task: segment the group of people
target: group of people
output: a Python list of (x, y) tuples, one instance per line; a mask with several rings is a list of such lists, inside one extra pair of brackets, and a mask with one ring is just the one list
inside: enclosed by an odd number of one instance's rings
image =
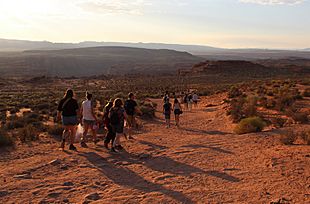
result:
[[(99, 120), (96, 115), (94, 109), (95, 105), (92, 100), (93, 94), (86, 92), (86, 98), (82, 103), (80, 109), (76, 98), (75, 100), (73, 90), (68, 89), (58, 105), (57, 117), (58, 121), (61, 121), (64, 128), (60, 148), (64, 150), (67, 137), (69, 145), (69, 150), (77, 150), (74, 145), (77, 127), (80, 122), (83, 126), (84, 131), (80, 140), (80, 144), (82, 148), (87, 148), (86, 139), (89, 130), (91, 130), (93, 142), (96, 144), (99, 140), (97, 138), (97, 131), (102, 121), (107, 133), (104, 139), (104, 144), (105, 148), (110, 149), (113, 153), (123, 149), (121, 142), (121, 137), (123, 136), (127, 139), (133, 139), (132, 134), (133, 129), (136, 125), (136, 121), (135, 116), (142, 113), (138, 106), (133, 93), (128, 93), (128, 99), (123, 103), (122, 99), (117, 98), (113, 101), (111, 100), (105, 105), (104, 109), (103, 120)], [(173, 96), (173, 104), (170, 103), (170, 98), (168, 90), (163, 99), (163, 112), (165, 119), (167, 128), (170, 128), (170, 120), (172, 112), (174, 113), (175, 117), (176, 126), (180, 127), (180, 115), (183, 114), (182, 103), (184, 104), (186, 110), (190, 110), (191, 112), (193, 102), (196, 107), (199, 99), (197, 93), (189, 94), (185, 94), (181, 103), (174, 93)], [(125, 123), (128, 128), (126, 132), (124, 131)], [(108, 147), (111, 142), (111, 148)]]
[(170, 100), (169, 93), (167, 90), (163, 98), (163, 112), (165, 119), (166, 123), (166, 127), (169, 128), (171, 124), (170, 124), (172, 111), (174, 113), (175, 119), (175, 125), (178, 127), (180, 127), (180, 115), (183, 114), (182, 104), (184, 104), (185, 111), (186, 110), (192, 111), (192, 105), (193, 103), (195, 107), (198, 107), (198, 96), (195, 92), (191, 93), (185, 93), (183, 98), (183, 102), (182, 100), (181, 104), (176, 94), (174, 93), (172, 94), (173, 98), (173, 104), (170, 103)]
[[(86, 99), (82, 103), (80, 109), (77, 101), (74, 97), (74, 93), (70, 88), (65, 94), (58, 104), (57, 119), (62, 122), (64, 129), (60, 148), (64, 150), (66, 139), (68, 137), (69, 150), (77, 150), (74, 145), (77, 126), (80, 122), (83, 124), (84, 131), (80, 143), (82, 148), (87, 148), (86, 138), (89, 128), (92, 132), (93, 140), (95, 144), (98, 142), (97, 135), (97, 131), (100, 123), (94, 111), (94, 106), (91, 93), (86, 92)], [(103, 123), (104, 127), (107, 131), (107, 134), (104, 140), (104, 146), (109, 150), (109, 143), (111, 143), (111, 151), (116, 152), (119, 150), (123, 149), (121, 142), (122, 135), (128, 139), (133, 139), (132, 134), (132, 130), (135, 125), (135, 114), (142, 114), (135, 99), (135, 95), (133, 93), (129, 93), (127, 100), (123, 103), (122, 99), (118, 98), (113, 101), (111, 99), (104, 108)], [(125, 121), (128, 128), (128, 132), (124, 132)]]

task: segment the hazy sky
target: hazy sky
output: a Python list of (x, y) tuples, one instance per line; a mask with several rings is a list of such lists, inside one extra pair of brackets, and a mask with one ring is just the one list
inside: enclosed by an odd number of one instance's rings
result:
[(198, 44), (222, 47), (236, 48), (243, 47), (276, 48), (303, 48), (310, 47), (310, 0), (0, 0), (0, 38), (36, 40), (45, 40), (57, 42), (102, 41), (179, 43), (188, 44)]

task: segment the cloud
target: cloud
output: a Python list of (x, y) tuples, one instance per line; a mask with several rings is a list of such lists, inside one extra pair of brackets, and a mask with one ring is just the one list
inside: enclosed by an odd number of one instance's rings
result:
[(107, 14), (132, 14), (139, 15), (143, 14), (143, 6), (148, 4), (145, 0), (129, 0), (131, 1), (125, 0), (85, 0), (78, 3), (79, 8), (80, 7), (84, 10), (89, 12)]
[(265, 5), (293, 5), (302, 3), (306, 0), (239, 0), (240, 2), (245, 3), (251, 3)]

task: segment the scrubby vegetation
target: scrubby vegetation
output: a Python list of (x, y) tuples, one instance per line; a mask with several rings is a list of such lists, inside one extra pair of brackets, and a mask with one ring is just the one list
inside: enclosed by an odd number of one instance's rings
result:
[(249, 133), (258, 132), (262, 131), (266, 124), (261, 118), (257, 117), (249, 117), (251, 118), (246, 118), (241, 120), (236, 127), (234, 131), (238, 134), (244, 134)]
[(302, 142), (307, 145), (310, 145), (310, 132), (309, 128), (308, 130), (297, 131), (297, 130), (290, 129), (281, 135), (280, 140), (282, 144), (287, 145), (292, 145), (299, 139), (301, 139)]
[(14, 144), (14, 139), (9, 135), (5, 129), (1, 128), (0, 129), (0, 147), (2, 147), (13, 146)]

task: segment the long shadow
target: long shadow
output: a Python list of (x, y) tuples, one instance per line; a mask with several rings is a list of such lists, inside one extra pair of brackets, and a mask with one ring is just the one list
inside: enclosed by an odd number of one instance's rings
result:
[(149, 146), (150, 148), (150, 150), (157, 150), (155, 149), (162, 150), (167, 149), (167, 147), (165, 146), (154, 144), (153, 143), (141, 140), (139, 140), (139, 143), (145, 145)]
[(203, 110), (205, 112), (214, 112), (218, 110), (217, 108), (208, 108)]
[(219, 178), (227, 181), (237, 183), (235, 182), (239, 182), (242, 181), (238, 178), (227, 174), (227, 173), (216, 171), (207, 171), (207, 174), (211, 176)]
[(123, 186), (136, 189), (140, 191), (148, 193), (155, 192), (159, 192), (168, 196), (179, 202), (184, 203), (193, 203), (193, 201), (185, 196), (180, 192), (174, 191), (166, 188), (161, 185), (150, 182), (146, 180), (142, 177), (134, 172), (126, 168), (121, 167), (110, 163), (104, 158), (97, 154), (93, 152), (79, 154), (83, 156), (96, 167), (100, 171), (107, 177), (117, 184)]
[(235, 153), (227, 150), (222, 149), (222, 148), (210, 146), (202, 145), (195, 145), (191, 144), (189, 145), (185, 145), (180, 147), (188, 148), (199, 149), (203, 148), (207, 148), (221, 153), (229, 154), (233, 154)]
[(186, 130), (184, 131), (191, 132), (200, 134), (213, 135), (228, 135), (232, 133), (230, 133), (219, 131), (212, 131), (202, 130), (190, 128), (179, 128), (182, 130)]

